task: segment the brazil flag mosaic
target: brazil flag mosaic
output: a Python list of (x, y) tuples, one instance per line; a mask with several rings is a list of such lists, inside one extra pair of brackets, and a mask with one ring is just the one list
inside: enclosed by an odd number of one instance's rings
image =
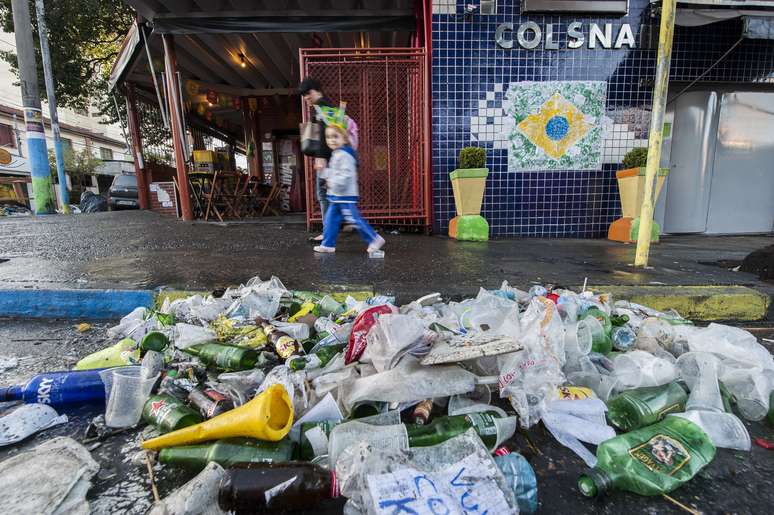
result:
[(603, 131), (603, 118), (605, 110), (606, 82), (601, 81), (552, 81), (548, 82), (527, 82), (511, 83), (505, 97), (504, 103), (508, 135), (509, 171), (556, 170), (598, 170), (601, 166)]

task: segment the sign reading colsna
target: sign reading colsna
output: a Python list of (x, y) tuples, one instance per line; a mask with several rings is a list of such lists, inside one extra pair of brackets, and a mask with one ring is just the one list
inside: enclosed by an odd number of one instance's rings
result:
[[(612, 23), (599, 24), (590, 22), (587, 29), (580, 21), (572, 21), (567, 27), (566, 48), (571, 49), (587, 48), (592, 49), (619, 49), (624, 47), (635, 48), (635, 39), (630, 24), (625, 23), (615, 28)], [(516, 26), (512, 23), (503, 23), (498, 26), (495, 33), (495, 42), (504, 49), (512, 49), (515, 44), (526, 49), (536, 49), (542, 44), (545, 50), (560, 50), (560, 42), (558, 36), (558, 24), (549, 23), (542, 27), (532, 20)]]

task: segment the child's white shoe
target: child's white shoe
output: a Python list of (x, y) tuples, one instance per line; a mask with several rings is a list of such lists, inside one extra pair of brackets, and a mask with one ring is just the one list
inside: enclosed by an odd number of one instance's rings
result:
[(371, 253), (380, 250), (384, 245), (386, 243), (383, 237), (377, 235), (377, 236), (369, 245), (366, 252)]
[(321, 245), (317, 246), (313, 246), (313, 250), (318, 253), (335, 253), (335, 247), (329, 247)]

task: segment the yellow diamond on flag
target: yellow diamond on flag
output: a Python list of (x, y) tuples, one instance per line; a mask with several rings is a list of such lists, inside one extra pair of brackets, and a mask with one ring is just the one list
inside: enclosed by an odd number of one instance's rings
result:
[(529, 115), (517, 125), (518, 131), (540, 148), (549, 156), (558, 160), (579, 140), (584, 137), (591, 127), (584, 119), (584, 114), (574, 105), (557, 92), (552, 95), (540, 108), (536, 114)]

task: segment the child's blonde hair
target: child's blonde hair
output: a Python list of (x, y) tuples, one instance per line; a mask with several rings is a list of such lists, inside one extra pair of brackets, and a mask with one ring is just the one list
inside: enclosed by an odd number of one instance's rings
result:
[(344, 128), (341, 127), (337, 125), (329, 125), (327, 126), (326, 127), (326, 131), (329, 129), (335, 130), (337, 132), (343, 137), (345, 142), (348, 143), (350, 142), (349, 137), (348, 131)]

